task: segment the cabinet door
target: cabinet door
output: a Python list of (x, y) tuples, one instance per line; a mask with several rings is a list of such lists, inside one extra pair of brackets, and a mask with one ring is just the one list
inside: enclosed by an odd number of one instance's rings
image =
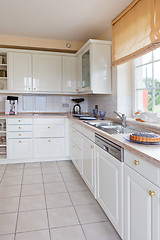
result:
[(63, 56), (63, 92), (76, 92), (77, 87), (76, 74), (76, 57), (73, 57)]
[(90, 90), (90, 48), (88, 47), (89, 48), (85, 49), (84, 53), (82, 55), (82, 82), (81, 89), (82, 91), (89, 90)]
[(34, 125), (34, 137), (37, 138), (50, 137), (48, 138), (55, 137), (64, 137), (65, 133), (64, 125)]
[(71, 156), (70, 156), (73, 163), (79, 172), (81, 173), (82, 167), (82, 153), (81, 149), (74, 144), (75, 143), (71, 141), (70, 152)]
[(22, 91), (31, 91), (32, 89), (32, 80), (31, 75), (32, 77), (31, 66), (31, 54), (27, 53), (13, 53), (9, 52), (8, 55), (8, 78), (9, 76), (8, 83), (8, 88), (9, 90)]
[[(143, 239), (148, 240), (159, 240), (160, 238), (160, 189), (136, 172), (125, 165), (125, 225), (124, 223), (125, 229), (125, 240), (141, 240)], [(149, 191), (154, 191), (155, 195), (152, 197), (150, 196)]]
[(83, 155), (82, 172), (82, 176), (84, 179), (84, 180), (88, 186), (92, 193), (94, 193), (94, 161), (94, 143), (90, 140), (87, 138), (83, 136)]
[(11, 159), (29, 159), (33, 157), (33, 144), (32, 139), (8, 139), (8, 158)]
[(34, 139), (34, 156), (35, 158), (52, 157), (64, 157), (65, 155), (65, 142), (64, 138), (47, 138), (45, 139)]
[(121, 237), (122, 239), (123, 237), (123, 176), (123, 164), (116, 159), (112, 156), (97, 146), (96, 147), (96, 179), (97, 177), (96, 184), (96, 191), (97, 199), (103, 209), (107, 215), (117, 231)]
[(62, 82), (61, 69), (61, 56), (52, 55), (38, 54), (34, 54), (33, 57), (33, 91), (53, 91), (57, 92), (62, 91), (62, 85), (61, 80)]

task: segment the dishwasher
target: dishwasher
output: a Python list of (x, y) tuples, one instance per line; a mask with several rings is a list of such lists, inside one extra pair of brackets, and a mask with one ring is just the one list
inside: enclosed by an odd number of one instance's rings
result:
[(95, 159), (96, 185), (95, 183), (96, 191), (96, 198), (102, 208), (110, 220), (122, 239), (123, 239), (123, 218), (124, 200), (123, 202), (124, 194), (123, 184), (124, 182), (123, 178), (124, 156), (124, 149), (120, 146), (97, 134), (96, 133), (95, 138), (96, 147), (95, 145)]
[(95, 141), (96, 145), (97, 145), (105, 151), (107, 152), (118, 160), (122, 162), (124, 162), (124, 149), (118, 145), (102, 137), (97, 134), (95, 134)]

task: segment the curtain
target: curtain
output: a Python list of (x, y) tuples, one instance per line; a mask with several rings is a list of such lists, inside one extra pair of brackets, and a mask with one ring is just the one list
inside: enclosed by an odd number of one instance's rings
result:
[(134, 0), (112, 23), (112, 65), (118, 65), (122, 63), (126, 62), (134, 58), (136, 58), (160, 46), (160, 0)]

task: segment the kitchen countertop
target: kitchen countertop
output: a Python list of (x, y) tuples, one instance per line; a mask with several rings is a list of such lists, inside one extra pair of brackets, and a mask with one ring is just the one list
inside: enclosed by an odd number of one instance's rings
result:
[[(130, 151), (151, 162), (159, 167), (160, 167), (160, 145), (146, 145), (130, 142), (124, 139), (125, 134), (110, 134), (94, 127), (88, 124), (83, 121), (71, 116), (71, 114), (67, 113), (20, 113), (16, 115), (5, 115), (4, 113), (0, 113), (0, 118), (7, 118), (5, 119), (12, 118), (46, 118), (51, 117), (51, 118), (55, 117), (57, 118), (62, 117), (70, 119), (76, 122), (82, 126), (92, 131), (113, 142)], [(137, 125), (144, 128), (148, 130), (151, 129), (160, 134), (160, 128), (158, 125), (154, 126), (154, 124), (142, 123), (137, 123), (136, 121), (132, 120), (128, 120), (127, 122), (132, 125)], [(122, 122), (118, 119), (107, 119), (106, 117), (106, 120), (113, 120), (118, 122)]]

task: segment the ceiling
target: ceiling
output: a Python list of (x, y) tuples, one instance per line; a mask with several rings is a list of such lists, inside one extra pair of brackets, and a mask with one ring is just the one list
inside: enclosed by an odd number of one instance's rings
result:
[(59, 40), (65, 40), (82, 42), (86, 41), (90, 38), (97, 38), (101, 34), (109, 27), (111, 26), (111, 21), (126, 7), (133, 1), (131, 0), (5, 0), (1, 2), (0, 25), (0, 35), (7, 35), (28, 37), (39, 38), (43, 38)]

